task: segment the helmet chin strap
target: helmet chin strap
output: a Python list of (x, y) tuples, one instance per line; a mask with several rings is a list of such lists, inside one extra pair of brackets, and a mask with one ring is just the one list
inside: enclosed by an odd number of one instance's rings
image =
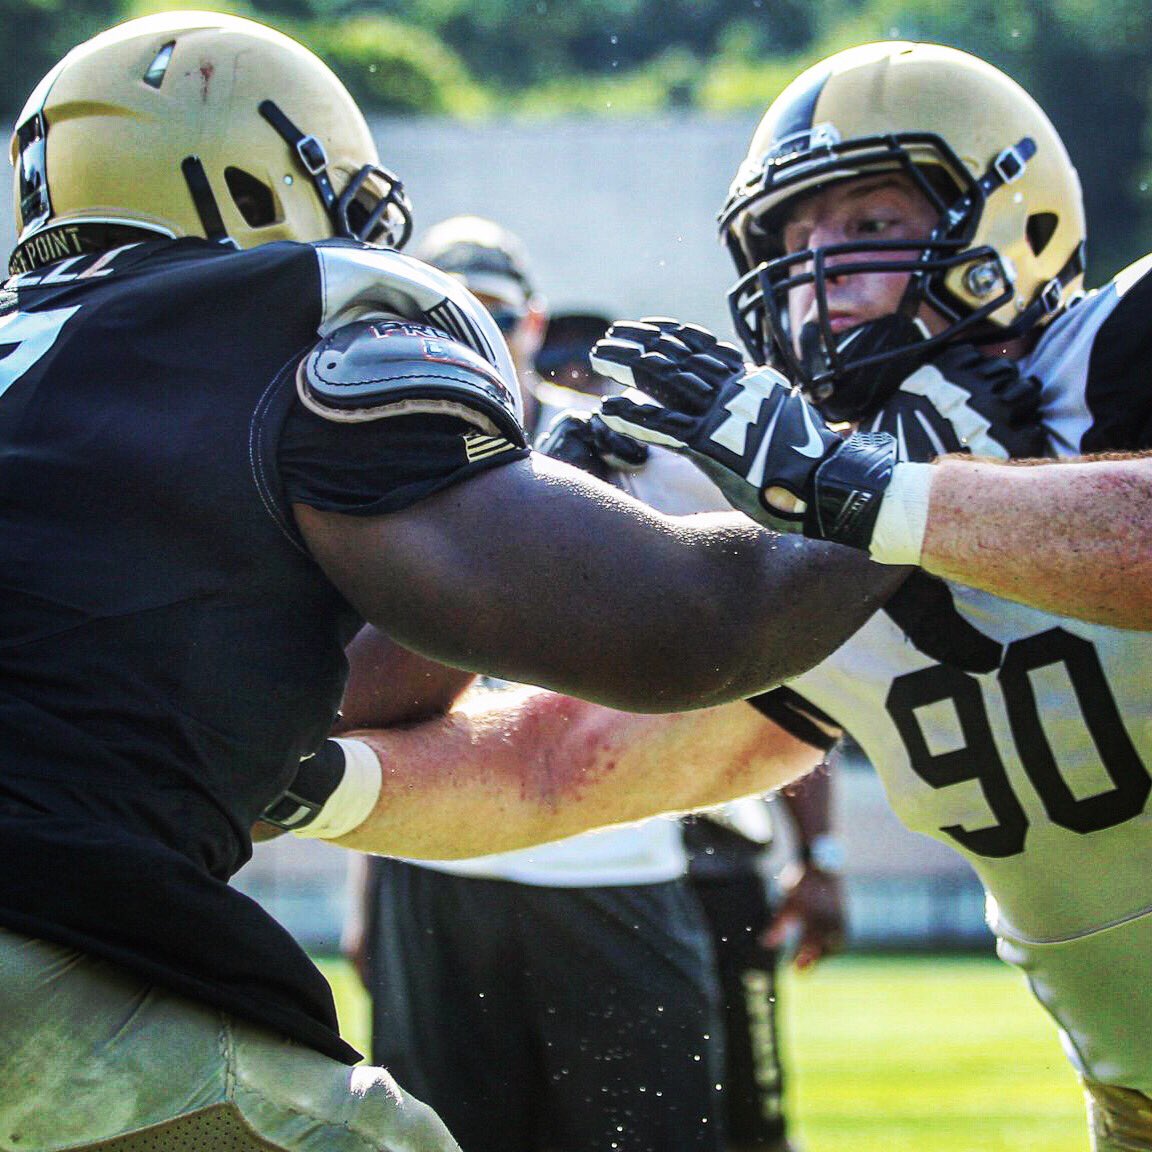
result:
[[(802, 326), (799, 337), (800, 359), (812, 382), (806, 389), (809, 397), (831, 422), (857, 421), (876, 411), (899, 387), (902, 381), (929, 355), (923, 346), (931, 334), (922, 320), (898, 312), (859, 325), (835, 337), (834, 354), (830, 357), (822, 326), (816, 321), (808, 321)], [(862, 363), (876, 356), (886, 357), (879, 363)]]
[(198, 156), (190, 155), (181, 161), (181, 168), (205, 235), (209, 241), (234, 248), (238, 247), (234, 239), (229, 236), (202, 162)]

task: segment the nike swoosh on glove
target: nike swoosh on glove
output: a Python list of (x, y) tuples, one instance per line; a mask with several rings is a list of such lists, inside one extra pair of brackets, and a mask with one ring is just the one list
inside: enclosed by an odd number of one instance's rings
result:
[(610, 428), (646, 442), (660, 444), (688, 456), (716, 484), (734, 507), (775, 531), (800, 532), (867, 550), (879, 504), (895, 463), (895, 441), (889, 434), (856, 434), (845, 440), (826, 427), (821, 416), (783, 376), (772, 368), (747, 365), (738, 349), (699, 327), (661, 318), (615, 323), (591, 351), (593, 369), (656, 400), (658, 404), (641, 403), (629, 397), (612, 397), (602, 402), (601, 417)]

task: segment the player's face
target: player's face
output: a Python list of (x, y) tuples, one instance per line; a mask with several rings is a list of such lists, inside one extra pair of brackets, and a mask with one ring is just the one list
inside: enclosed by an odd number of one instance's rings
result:
[[(844, 262), (859, 263), (911, 258), (930, 235), (939, 217), (922, 191), (904, 173), (893, 173), (836, 182), (800, 200), (786, 219), (781, 236), (787, 254), (848, 243), (910, 240), (909, 250), (858, 252), (828, 258), (828, 268)], [(909, 278), (909, 272), (860, 272), (838, 278), (826, 277), (829, 316), (832, 332), (840, 332), (896, 312)], [(805, 323), (818, 320), (815, 287), (805, 283), (789, 292), (788, 307), (796, 339)], [(944, 321), (928, 308), (920, 311), (931, 332), (942, 330)]]

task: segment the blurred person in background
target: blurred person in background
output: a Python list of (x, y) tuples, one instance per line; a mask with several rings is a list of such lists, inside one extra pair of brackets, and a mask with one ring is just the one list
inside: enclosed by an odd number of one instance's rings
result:
[[(843, 948), (846, 928), (842, 887), (843, 851), (830, 822), (831, 772), (827, 761), (770, 797), (752, 797), (683, 818), (683, 833), (689, 857), (689, 881), (701, 904), (712, 937), (724, 1007), (724, 1112), (725, 1148), (731, 1152), (789, 1152), (785, 1062), (781, 1037), (780, 965), (789, 957), (801, 971)], [(788, 825), (792, 860), (777, 879), (768, 870), (781, 810)], [(815, 746), (831, 748), (833, 741), (821, 732)]]
[(505, 339), (518, 376), (523, 407), (523, 422), (531, 442), (541, 427), (542, 417), (535, 360), (545, 342), (550, 323), (547, 300), (538, 290), (523, 239), (495, 221), (472, 215), (460, 215), (447, 218), (432, 226), (413, 246), (412, 255), (459, 280), (485, 306)]
[[(775, 804), (766, 797), (752, 797), (684, 818), (682, 825), (691, 887), (702, 907), (714, 951), (724, 1018), (722, 1097), (725, 1148), (734, 1151), (786, 1152), (789, 1148), (780, 1026), (779, 963), (790, 947), (801, 970), (842, 948), (846, 924), (840, 873), (844, 854), (831, 824), (831, 777), (828, 761), (774, 795)], [(595, 411), (592, 399), (618, 393), (620, 384), (596, 371), (588, 353), (611, 325), (606, 313), (578, 312), (552, 317), (536, 363), (540, 379), (537, 392), (570, 410)], [(684, 467), (650, 469), (660, 480), (644, 474), (647, 452), (638, 445), (631, 460), (599, 461), (595, 473), (637, 497), (666, 508), (707, 507), (707, 488)], [(782, 890), (767, 870), (779, 812), (787, 824), (794, 861), (785, 870)], [(830, 751), (835, 740), (813, 724), (796, 731), (820, 754)], [(676, 486), (686, 482), (697, 503), (678, 504)], [(591, 460), (577, 453), (571, 463), (587, 467)], [(719, 508), (719, 493), (710, 494)]]
[[(805, 965), (837, 947), (844, 927), (829, 827), (827, 774), (819, 773), (791, 785), (783, 802), (792, 820), (798, 864), (775, 936), (762, 863), (767, 846), (764, 803), (756, 798), (716, 813), (680, 829), (674, 820), (651, 820), (502, 855), (440, 862), (370, 858), (359, 866), (344, 944), (371, 994), (374, 1058), (437, 1110), (467, 1148), (589, 1150), (611, 1144), (640, 1149), (787, 1149), (776, 1006), (775, 971), (783, 924), (798, 921), (803, 933), (797, 960)], [(538, 399), (538, 428), (548, 424), (549, 407), (617, 390), (615, 383), (592, 372), (587, 352), (609, 323), (593, 313), (549, 322), (533, 378), (522, 356), (530, 344), (515, 328), (544, 316), (523, 243), (495, 221), (457, 216), (433, 227), (416, 248), (426, 261), (460, 278), (502, 321), (522, 383)], [(640, 499), (647, 483), (624, 471), (601, 473)], [(724, 502), (692, 469), (676, 470), (719, 509)], [(650, 493), (676, 511), (684, 500), (669, 489)], [(733, 708), (745, 728), (763, 723), (739, 704)], [(354, 671), (352, 692), (364, 686)]]
[[(723, 1152), (723, 1027), (718, 980), (709, 933), (686, 877), (687, 860), (676, 819), (659, 817), (512, 852), (466, 860), (418, 861), (373, 856), (360, 863), (344, 945), (364, 979), (372, 1004), (373, 1058), (437, 1111), (469, 1152), (598, 1152), (615, 1147), (640, 1152)], [(526, 428), (537, 433), (591, 376), (587, 350), (608, 325), (599, 321), (581, 349), (549, 321), (523, 244), (515, 234), (491, 220), (465, 215), (435, 224), (415, 248), (424, 260), (459, 279), (487, 306), (507, 339), (525, 396)], [(556, 353), (558, 335), (578, 377), (564, 371), (563, 387), (543, 381), (534, 370)], [(478, 691), (515, 691), (510, 685), (484, 678)], [(350, 691), (362, 690), (361, 665), (355, 661)]]
[(604, 336), (613, 319), (605, 313), (584, 311), (569, 311), (551, 314), (544, 340), (535, 358), (535, 367), (541, 391), (553, 399), (552, 407), (556, 409), (576, 408), (594, 410), (592, 399), (615, 393), (620, 389), (616, 382), (601, 375), (591, 366), (590, 351), (595, 342)]

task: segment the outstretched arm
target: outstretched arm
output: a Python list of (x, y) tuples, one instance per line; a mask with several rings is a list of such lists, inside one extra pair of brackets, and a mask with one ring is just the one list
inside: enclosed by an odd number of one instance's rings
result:
[(1047, 610), (1121, 628), (1152, 630), (1152, 455), (1015, 466), (948, 457), (932, 467), (921, 563), (930, 572)]
[(673, 715), (629, 714), (535, 688), (473, 696), (445, 717), (408, 728), (357, 732), (352, 735), (370, 745), (382, 763), (383, 785), (373, 811), (360, 826), (334, 843), (370, 852), (426, 858), (461, 858), (508, 850), (563, 837), (608, 824), (632, 821), (663, 812), (696, 809), (776, 787), (811, 769), (819, 753), (742, 702)]
[(676, 711), (740, 699), (805, 671), (837, 648), (895, 591), (907, 573), (870, 564), (866, 557), (834, 545), (765, 533), (736, 513), (668, 518), (568, 466), (536, 454), (456, 485), (398, 513), (358, 518), (295, 505), (296, 518), (308, 546), (331, 580), (368, 619), (408, 648), (446, 663), (524, 683), (537, 684), (634, 711)]
[[(751, 369), (739, 362), (739, 354), (693, 326), (660, 321), (616, 324), (592, 352), (602, 370), (655, 396), (661, 405), (639, 405), (627, 397), (605, 400), (601, 416), (611, 429), (680, 450), (717, 481), (730, 501), (765, 525), (851, 544), (885, 564), (919, 564), (932, 573), (1043, 609), (1114, 626), (1148, 630), (1152, 620), (1152, 455), (1105, 456), (1074, 462), (1033, 460), (1009, 464), (978, 458), (948, 457), (937, 463), (896, 463), (895, 441), (858, 434), (840, 442), (818, 426), (803, 397), (768, 369)], [(986, 456), (1037, 455), (1037, 393), (1011, 364), (955, 346), (901, 386), (933, 400), (968, 449)], [(814, 435), (811, 452), (805, 444), (805, 427)]]

